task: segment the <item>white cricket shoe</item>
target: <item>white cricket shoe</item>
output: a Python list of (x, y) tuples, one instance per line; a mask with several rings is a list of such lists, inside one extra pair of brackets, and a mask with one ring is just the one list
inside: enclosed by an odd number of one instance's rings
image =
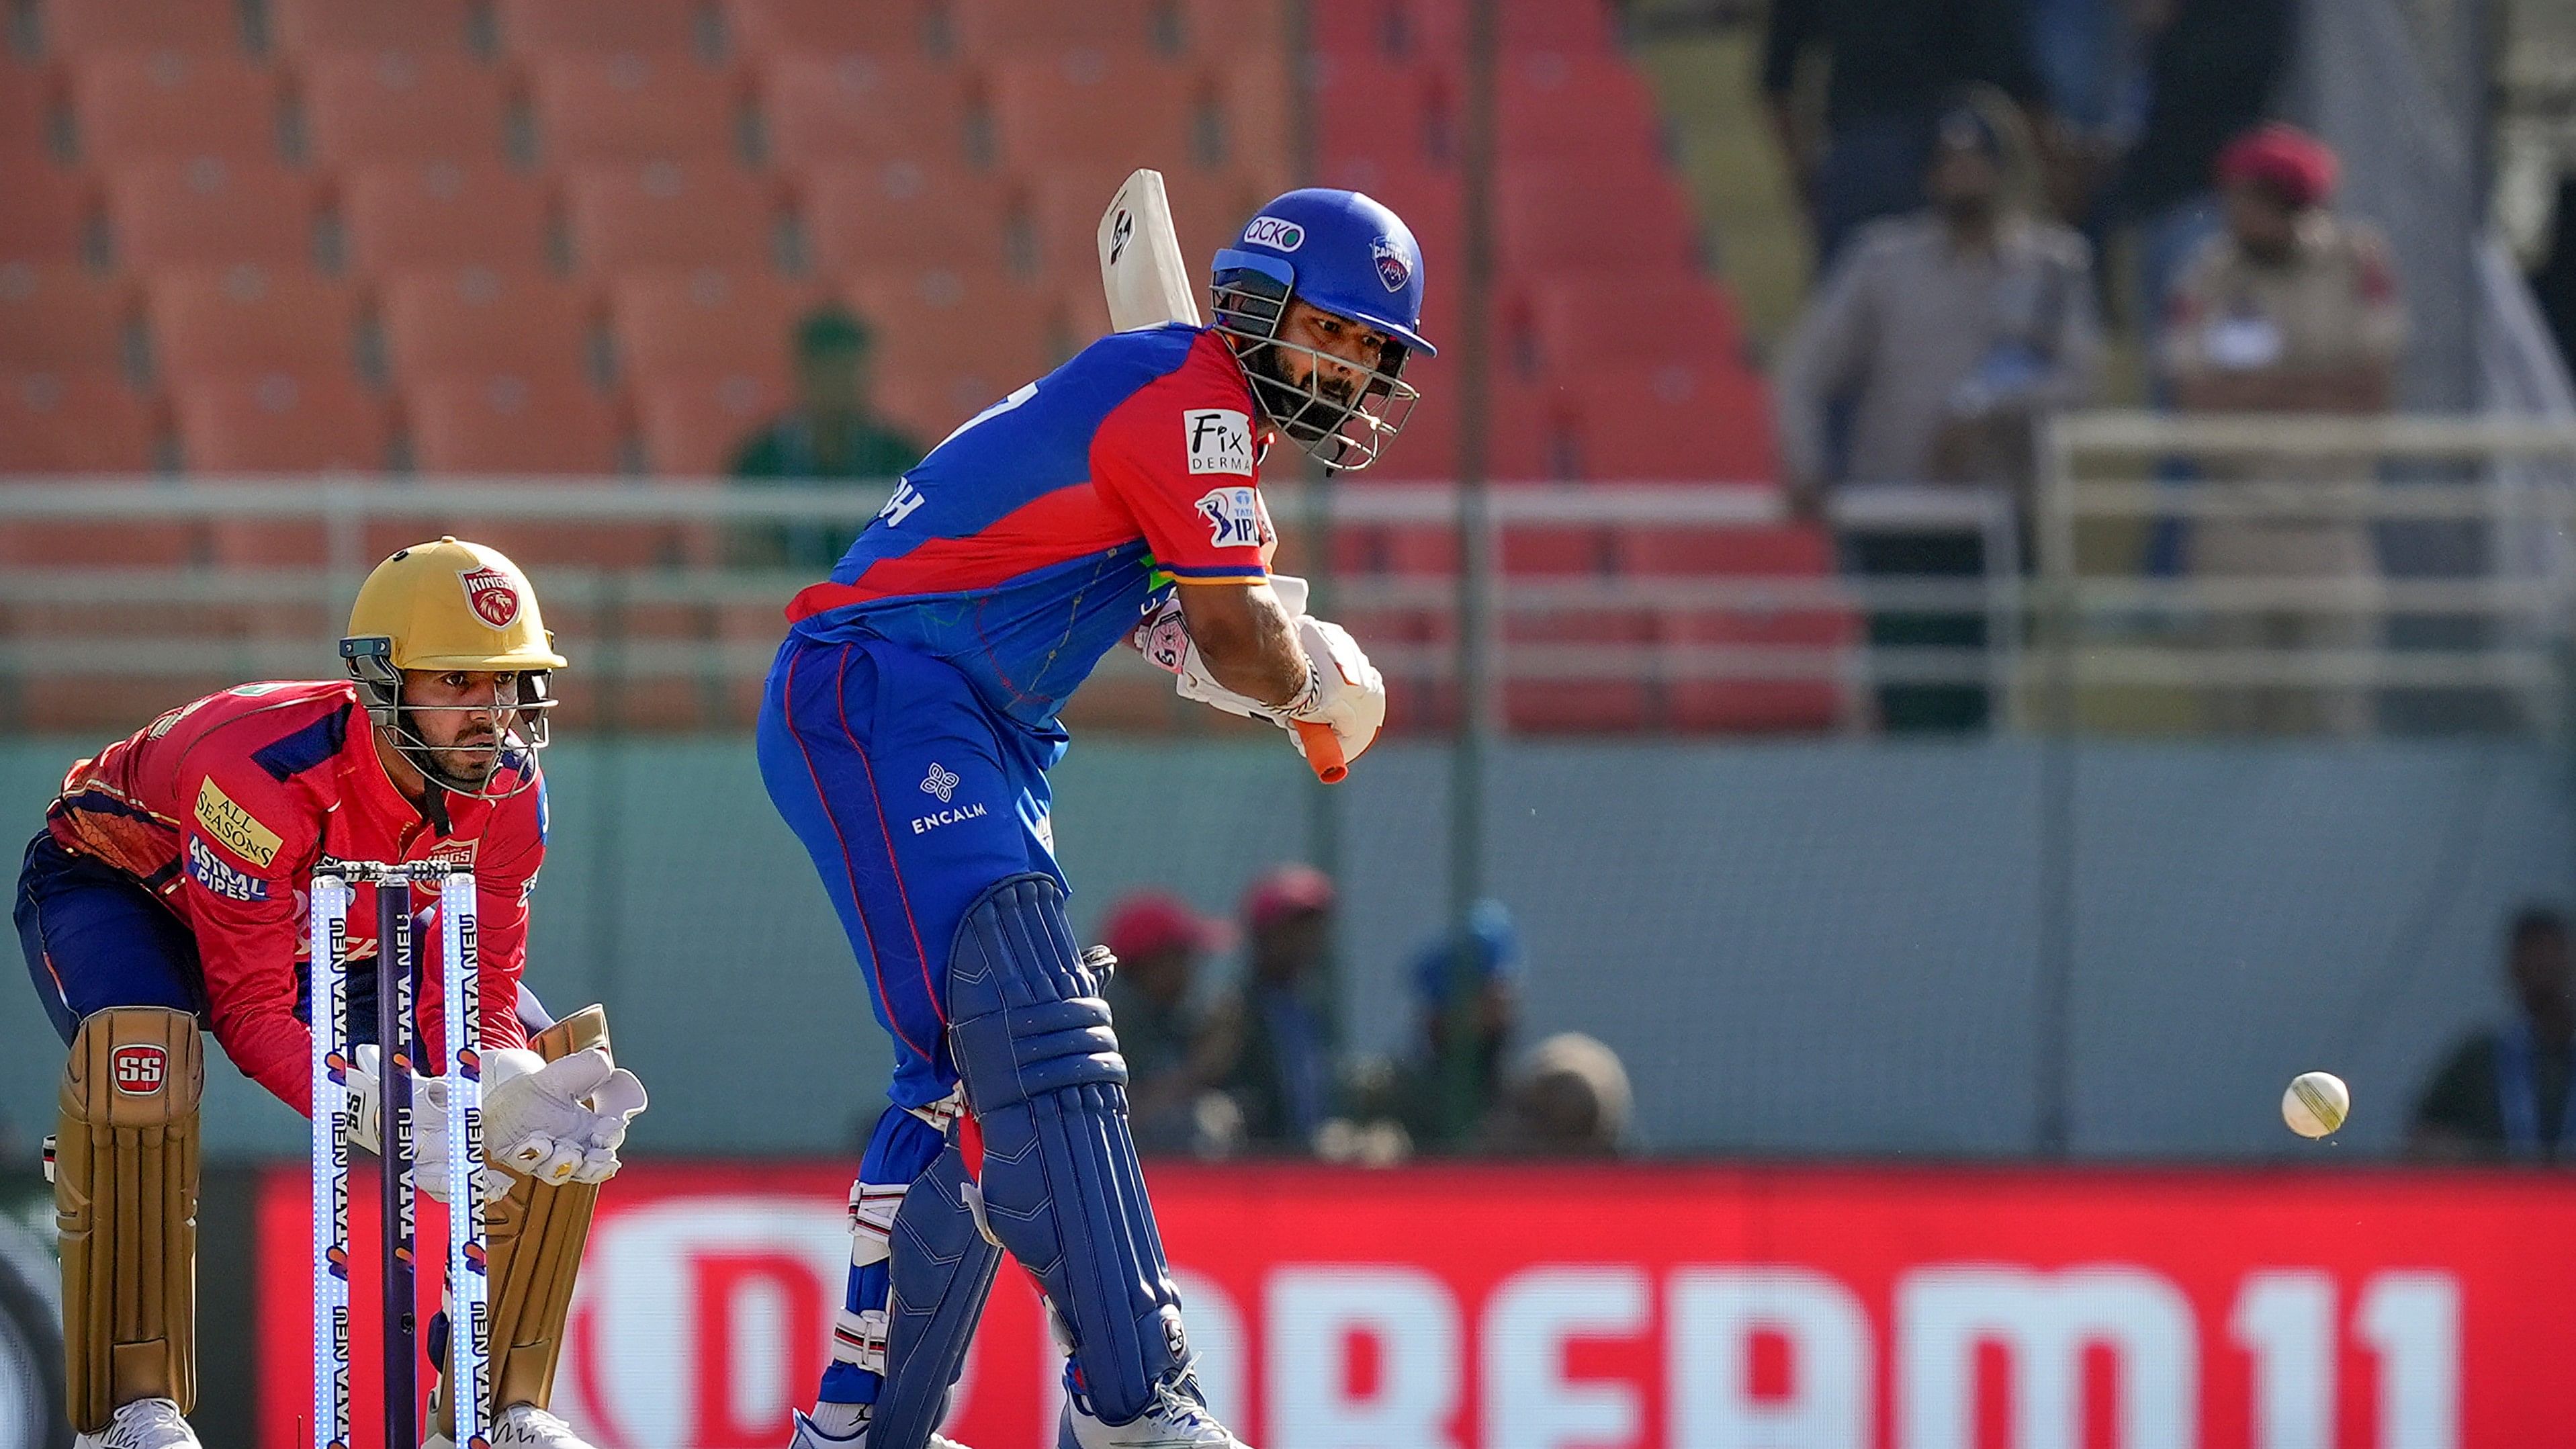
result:
[(1112, 1426), (1093, 1416), (1078, 1396), (1068, 1396), (1056, 1449), (1249, 1449), (1217, 1420), (1194, 1393), (1166, 1382), (1158, 1387), (1155, 1402), (1145, 1413), (1125, 1424)]
[(547, 1411), (528, 1404), (513, 1404), (502, 1411), (488, 1438), (494, 1449), (593, 1449), (574, 1433), (563, 1420)]
[[(848, 1436), (835, 1436), (828, 1433), (804, 1412), (792, 1411), (795, 1430), (789, 1449), (866, 1449), (870, 1427), (864, 1422)], [(962, 1445), (934, 1432), (924, 1449), (965, 1449)]]
[(200, 1449), (200, 1442), (172, 1399), (147, 1397), (118, 1407), (104, 1433), (76, 1435), (75, 1449)]

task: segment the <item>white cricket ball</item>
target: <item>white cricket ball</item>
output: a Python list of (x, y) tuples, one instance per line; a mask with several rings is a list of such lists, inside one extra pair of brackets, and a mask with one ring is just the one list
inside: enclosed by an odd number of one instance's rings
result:
[(2306, 1138), (2322, 1138), (2338, 1130), (2346, 1122), (2350, 1108), (2350, 1091), (2339, 1077), (2327, 1072), (2313, 1071), (2297, 1077), (2283, 1094), (2282, 1111), (2285, 1122), (2295, 1132)]

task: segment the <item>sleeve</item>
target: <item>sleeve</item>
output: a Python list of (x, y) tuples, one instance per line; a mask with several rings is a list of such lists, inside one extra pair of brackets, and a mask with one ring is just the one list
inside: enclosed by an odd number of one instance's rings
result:
[(1854, 246), (1831, 272), (1810, 307), (1794, 328), (1775, 377), (1775, 411), (1782, 460), (1791, 478), (1822, 481), (1826, 452), (1826, 413), (1832, 398), (1848, 386), (1859, 370), (1872, 311), (1870, 274), (1874, 269), (1872, 250), (1865, 243)]
[(205, 980), (212, 1034), (239, 1070), (301, 1113), (310, 1114), (310, 1031), (296, 1015), (301, 918), (297, 868), (317, 855), (323, 817), (314, 803), (279, 787), (265, 772), (243, 761), (219, 764), (196, 781), (183, 846), (184, 892)]
[(2408, 319), (2397, 281), (2393, 260), (2383, 237), (2374, 231), (2360, 227), (2353, 238), (2354, 304), (2359, 309), (2357, 335), (2364, 362), (2389, 367), (2398, 361), (2408, 334)]
[(1092, 479), (1103, 495), (1132, 518), (1161, 568), (1183, 583), (1257, 583), (1266, 581), (1265, 546), (1274, 538), (1269, 515), (1259, 491), (1252, 400), (1235, 377), (1220, 380), (1195, 357), (1177, 371), (1146, 385), (1111, 411), (1095, 434), (1089, 451)]

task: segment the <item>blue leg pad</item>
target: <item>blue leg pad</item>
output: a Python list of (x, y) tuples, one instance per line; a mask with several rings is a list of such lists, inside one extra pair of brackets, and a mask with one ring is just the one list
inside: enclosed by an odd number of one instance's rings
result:
[(1129, 1422), (1154, 1404), (1158, 1383), (1177, 1379), (1189, 1363), (1178, 1304), (1128, 1129), (1124, 1065), (1096, 979), (1083, 965), (1064, 912), (1062, 889), (1051, 876), (1032, 872), (1000, 881), (967, 910), (952, 950), (948, 984), (951, 1053), (984, 1139), (980, 1186), (987, 1225), (1038, 1280), (1070, 1331), (1080, 1388), (1096, 1416), (1112, 1424)]
[(888, 1263), (890, 1284), (885, 1372), (869, 1434), (869, 1449), (923, 1449), (941, 1420), (996, 1274), (1001, 1250), (981, 1233), (966, 1198), (967, 1173), (953, 1140), (905, 1194), (894, 1219)]

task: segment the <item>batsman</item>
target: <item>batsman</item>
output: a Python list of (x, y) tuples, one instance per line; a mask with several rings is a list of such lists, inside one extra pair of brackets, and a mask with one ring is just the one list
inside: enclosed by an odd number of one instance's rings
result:
[(1311, 759), (1359, 757), (1385, 718), (1384, 683), (1346, 630), (1302, 614), (1303, 584), (1270, 574), (1275, 538), (1258, 482), (1265, 450), (1282, 435), (1330, 467), (1362, 468), (1400, 428), (1417, 394), (1401, 373), (1422, 339), (1420, 250), (1401, 219), (1364, 194), (1309, 188), (1272, 200), (1215, 259), (1212, 326), (1173, 323), (1111, 334), (964, 424), (907, 476), (830, 575), (797, 595), (767, 684), (757, 743), (767, 791), (815, 860), (896, 1050), (894, 1079), (852, 1192), (853, 1267), (814, 1414), (797, 1416), (796, 1449), (955, 1449), (936, 1429), (1005, 1248), (1036, 1278), (1069, 1359), (1059, 1449), (1240, 1445), (1206, 1408), (1127, 1122), (1126, 1070), (1100, 989), (1104, 960), (1077, 950), (1053, 849), (1047, 772), (1067, 747), (1057, 712), (1110, 648), (1127, 641), (1178, 674), (1181, 694), (1278, 723)]
[[(346, 678), (245, 684), (167, 711), (140, 732), (72, 765), (24, 859), (13, 913), (38, 998), (69, 1047), (52, 1161), (60, 1233), (69, 1415), (83, 1449), (192, 1449), (196, 1380), (193, 1299), (203, 1036), (210, 1034), (243, 1073), (308, 1117), (312, 1109), (307, 883), (320, 859), (460, 864), (474, 873), (480, 906), (487, 1171), (504, 1175), (486, 1191), (492, 1315), (493, 1444), (509, 1449), (582, 1449), (547, 1406), (574, 1274), (599, 1183), (615, 1173), (627, 1120), (645, 1104), (639, 1083), (610, 1060), (603, 1015), (593, 1008), (529, 1034), (520, 990), (531, 890), (545, 849), (546, 803), (536, 752), (546, 744), (549, 673), (563, 667), (521, 570), (492, 548), (444, 538), (394, 553), (364, 580), (340, 646)], [(357, 1046), (348, 1136), (372, 1152), (381, 1139), (383, 1053)], [(349, 1016), (358, 1041), (373, 1043), (378, 942), (350, 940)], [(443, 1112), (416, 1113), (417, 1160), (433, 1193), (446, 1184)], [(441, 973), (432, 962), (420, 1007), (428, 1061), (440, 1060)], [(360, 885), (352, 922), (374, 922), (373, 886)], [(436, 943), (434, 903), (415, 921), (415, 939)], [(414, 1078), (421, 1101), (439, 1095), (438, 1078)]]

